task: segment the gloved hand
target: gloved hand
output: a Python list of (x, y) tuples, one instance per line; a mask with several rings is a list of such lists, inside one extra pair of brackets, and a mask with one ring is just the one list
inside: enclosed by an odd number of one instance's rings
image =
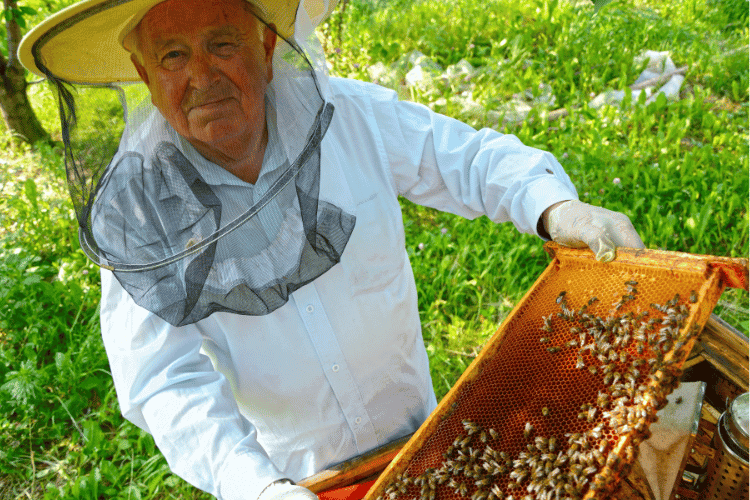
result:
[(288, 480), (280, 480), (271, 484), (259, 495), (258, 500), (318, 500), (318, 498), (313, 492), (306, 488), (297, 485)]
[(617, 246), (640, 249), (646, 248), (627, 215), (573, 200), (556, 204), (546, 210), (542, 218), (544, 226), (553, 241), (565, 246), (577, 248), (589, 247), (594, 253), (597, 260), (607, 262), (614, 260)]

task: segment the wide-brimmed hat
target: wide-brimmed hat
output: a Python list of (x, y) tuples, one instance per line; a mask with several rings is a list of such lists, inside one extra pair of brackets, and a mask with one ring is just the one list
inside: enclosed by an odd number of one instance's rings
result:
[[(123, 38), (135, 27), (151, 8), (166, 0), (83, 0), (58, 12), (35, 27), (24, 37), (18, 49), (19, 59), (28, 70), (42, 77), (48, 76), (47, 71), (56, 78), (74, 83), (87, 84), (98, 84), (141, 81), (130, 59), (130, 53), (122, 47)], [(300, 0), (247, 0), (258, 7), (265, 23), (274, 24), (279, 35), (289, 39), (294, 33), (295, 17)], [(330, 14), (338, 0), (303, 0), (312, 21), (317, 24)]]

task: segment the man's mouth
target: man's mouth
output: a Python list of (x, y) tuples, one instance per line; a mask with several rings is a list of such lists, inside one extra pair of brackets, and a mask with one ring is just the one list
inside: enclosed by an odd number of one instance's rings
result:
[(208, 110), (216, 107), (220, 107), (226, 104), (231, 98), (222, 98), (220, 99), (216, 99), (194, 105), (191, 107), (191, 111), (194, 110)]

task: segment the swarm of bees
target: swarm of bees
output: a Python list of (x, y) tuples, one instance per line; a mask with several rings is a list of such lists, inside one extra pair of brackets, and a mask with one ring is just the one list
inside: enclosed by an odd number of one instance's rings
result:
[[(617, 489), (617, 478), (627, 476), (634, 459), (638, 444), (649, 436), (648, 426), (656, 419), (656, 412), (666, 404), (666, 397), (678, 383), (681, 372), (678, 366), (685, 354), (689, 340), (697, 334), (697, 329), (680, 334), (691, 309), (688, 304), (697, 302), (696, 291), (685, 302), (678, 295), (664, 304), (650, 304), (650, 311), (632, 312), (602, 318), (587, 312), (598, 300), (595, 296), (578, 309), (570, 309), (566, 292), (562, 291), (555, 300), (561, 311), (542, 318), (540, 344), (552, 354), (577, 348), (573, 370), (587, 370), (591, 376), (600, 377), (605, 389), (599, 392), (595, 401), (581, 405), (578, 420), (591, 426), (585, 431), (548, 436), (538, 436), (531, 422), (526, 422), (520, 432), (527, 446), (514, 456), (498, 448), (500, 434), (493, 428), (484, 429), (470, 419), (462, 420), (463, 430), (445, 450), (441, 464), (412, 477), (405, 472), (398, 475), (377, 500), (394, 500), (399, 497), (411, 500), (434, 500), (457, 496), (477, 500), (580, 500), (590, 490), (607, 496)], [(633, 280), (625, 282), (626, 293), (611, 306), (615, 313), (638, 296), (638, 283)], [(570, 330), (572, 338), (559, 345), (550, 345), (557, 321)], [(628, 437), (616, 451), (607, 436)], [(548, 417), (552, 411), (547, 405), (541, 407), (541, 417)]]

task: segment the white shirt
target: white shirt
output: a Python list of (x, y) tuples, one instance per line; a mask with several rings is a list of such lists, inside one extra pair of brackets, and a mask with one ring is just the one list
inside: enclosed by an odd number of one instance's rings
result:
[[(578, 198), (574, 187), (553, 155), (522, 145), (517, 138), (487, 129), (478, 131), (417, 104), (397, 101), (394, 91), (352, 80), (332, 79), (335, 112), (322, 146), (321, 183), (328, 165), (339, 162), (356, 206), (356, 225), (340, 263), (313, 282), (293, 293), (286, 305), (263, 317), (217, 313), (190, 326), (174, 327), (134, 303), (110, 272), (102, 270), (102, 333), (122, 413), (129, 420), (152, 434), (173, 471), (194, 485), (222, 499), (255, 499), (268, 484), (283, 477), (299, 480), (325, 468), (415, 431), (436, 406), (417, 308), (416, 288), (405, 246), (399, 194), (414, 202), (470, 218), (485, 215), (497, 222), (512, 221), (521, 232), (534, 233), (543, 210), (559, 201)], [(223, 185), (220, 179), (206, 179), (216, 191), (243, 188), (241, 180)], [(239, 214), (244, 206), (229, 209)]]

